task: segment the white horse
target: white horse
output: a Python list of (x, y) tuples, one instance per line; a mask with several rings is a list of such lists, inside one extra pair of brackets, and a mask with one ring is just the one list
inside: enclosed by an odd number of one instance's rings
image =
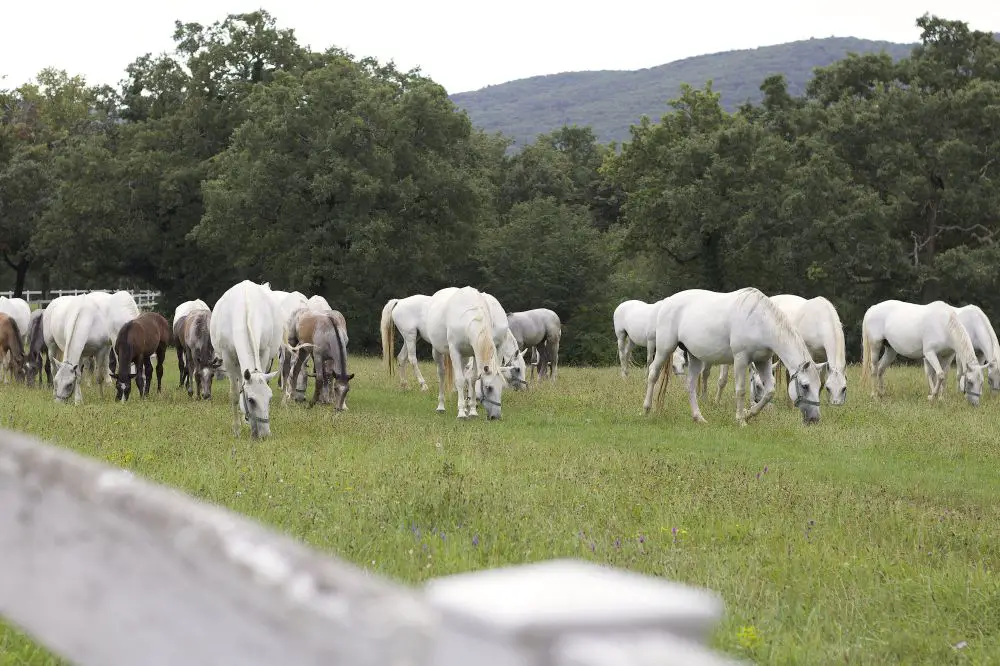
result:
[(50, 354), (50, 360), (56, 370), (53, 379), (53, 391), (56, 402), (64, 402), (73, 394), (75, 405), (83, 402), (81, 386), (82, 372), (81, 364), (84, 359), (93, 358), (97, 369), (95, 373), (100, 395), (103, 399), (103, 388), (105, 381), (109, 381), (108, 360), (113, 341), (109, 336), (109, 326), (104, 311), (95, 299), (88, 298), (89, 294), (62, 296), (52, 300), (44, 310), (42, 317), (43, 335)]
[[(750, 287), (726, 293), (695, 289), (679, 292), (661, 302), (657, 316), (655, 357), (649, 369), (644, 409), (648, 413), (652, 403), (653, 392), (669, 353), (683, 345), (689, 360), (688, 387), (692, 416), (696, 422), (705, 422), (697, 402), (697, 386), (703, 363), (734, 365), (736, 392), (736, 419), (743, 426), (773, 398), (774, 384), (770, 369), (772, 354), (776, 353), (786, 367), (795, 368), (790, 377), (789, 395), (801, 412), (806, 424), (820, 421), (819, 398), (819, 372), (801, 336), (783, 312), (758, 289)], [(755, 362), (765, 381), (765, 395), (745, 413), (745, 376), (749, 362)], [(670, 373), (663, 372), (658, 402), (662, 403)]]
[[(495, 343), (497, 326), (485, 295), (471, 286), (460, 288), (448, 287), (435, 292), (427, 308), (426, 326), (437, 367), (439, 383), (439, 398), (436, 412), (445, 412), (445, 395), (453, 381), (458, 393), (458, 419), (464, 419), (470, 416), (472, 396), (468, 396), (464, 359), (472, 356), (475, 360), (474, 378), (482, 380), (484, 409), (489, 420), (501, 418), (501, 395), (505, 380), (500, 371), (500, 356)], [(504, 316), (502, 320), (503, 338), (509, 331)], [(474, 402), (471, 411), (475, 413)]]
[(267, 286), (244, 280), (227, 290), (215, 304), (210, 323), (210, 337), (217, 354), (222, 358), (230, 380), (230, 397), (233, 415), (233, 436), (239, 436), (241, 425), (240, 411), (243, 421), (249, 422), (251, 438), (260, 439), (270, 436), (269, 409), (272, 391), (267, 382), (277, 375), (278, 371), (264, 373), (267, 363), (275, 358), (282, 343), (283, 326), (279, 309)]
[(894, 300), (887, 300), (870, 307), (865, 314), (862, 325), (863, 358), (862, 363), (862, 384), (869, 385), (874, 377), (878, 384), (872, 387), (872, 397), (884, 394), (884, 372), (898, 355), (914, 360), (923, 359), (930, 389), (929, 400), (942, 399), (945, 376), (944, 368), (955, 355), (959, 374), (960, 390), (965, 393), (968, 401), (974, 406), (979, 404), (983, 381), (982, 370), (987, 366), (979, 364), (969, 335), (952, 306), (940, 300), (924, 305)]
[[(270, 294), (273, 301), (278, 308), (282, 330), (282, 341), (287, 341), (291, 315), (299, 309), (308, 307), (309, 300), (303, 293), (296, 291), (289, 292), (278, 290), (272, 290)], [(287, 353), (286, 347), (283, 343), (279, 348), (277, 358), (279, 370), (278, 379), (278, 386), (282, 387), (285, 379), (289, 374), (293, 357)], [(298, 375), (298, 389), (304, 401), (307, 385), (307, 374), (303, 372)], [(267, 370), (271, 370), (273, 359), (266, 361)], [(295, 398), (299, 400), (299, 394)]]
[(319, 312), (326, 312), (333, 311), (332, 307), (324, 297), (320, 295), (313, 295), (307, 299), (307, 307), (311, 310)]
[(422, 391), (428, 391), (428, 386), (419, 368), (416, 355), (416, 343), (418, 336), (429, 343), (426, 327), (426, 313), (432, 297), (421, 293), (400, 299), (390, 299), (383, 307), (380, 324), (383, 358), (384, 364), (389, 374), (392, 375), (393, 353), (395, 342), (395, 330), (399, 331), (404, 343), (396, 357), (398, 362), (398, 372), (401, 385), (405, 388), (409, 385), (405, 377), (404, 365), (409, 362)]
[(527, 366), (524, 359), (527, 349), (521, 350), (518, 342), (510, 327), (506, 312), (501, 304), (493, 295), (486, 292), (481, 292), (489, 307), (493, 325), (493, 339), (500, 356), (500, 371), (506, 382), (514, 390), (520, 390), (526, 386)]
[[(613, 319), (622, 377), (627, 377), (633, 347), (645, 347), (647, 351), (646, 368), (647, 370), (656, 352), (656, 312), (662, 300), (652, 304), (633, 299), (622, 302), (614, 311)], [(675, 375), (684, 375), (686, 368), (687, 360), (682, 349), (678, 348), (672, 353), (672, 367)]]
[[(25, 299), (0, 296), (0, 313), (5, 313), (12, 319), (17, 327), (19, 341), (23, 349), (28, 341), (28, 332), (31, 316), (31, 310)], [(0, 368), (4, 376), (4, 381), (8, 381), (7, 374), (9, 367), (12, 378), (14, 372), (11, 359), (11, 352), (5, 352), (6, 358), (0, 359)]]
[[(968, 333), (979, 362), (985, 363), (987, 370), (987, 376), (991, 390), (1000, 392), (1000, 345), (996, 333), (987, 316), (978, 306), (970, 304), (956, 309), (956, 313)], [(959, 390), (961, 390), (961, 380), (959, 375)], [(925, 363), (925, 371), (930, 370)]]
[[(782, 294), (769, 297), (771, 301), (781, 309), (791, 321), (803, 339), (822, 376), (826, 371), (826, 377), (823, 386), (827, 389), (830, 405), (844, 405), (847, 392), (846, 355), (842, 324), (836, 309), (830, 301), (823, 297), (808, 299), (792, 294)], [(718, 401), (727, 380), (729, 367), (723, 366), (720, 372), (716, 401)], [(763, 385), (762, 380), (756, 379), (754, 390), (760, 390)], [(772, 372), (777, 380), (777, 364), (772, 363)], [(707, 371), (703, 379), (707, 385)]]
[[(107, 329), (107, 333), (112, 351), (109, 352), (109, 357), (114, 363), (114, 367), (109, 367), (108, 362), (103, 365), (97, 364), (94, 371), (98, 381), (103, 381), (104, 371), (109, 370), (113, 373), (118, 362), (113, 353), (113, 347), (121, 329), (125, 324), (139, 316), (140, 311), (133, 297), (128, 291), (120, 290), (113, 293), (94, 291), (85, 294), (85, 298), (96, 304), (102, 311)], [(95, 362), (102, 360), (95, 358)]]

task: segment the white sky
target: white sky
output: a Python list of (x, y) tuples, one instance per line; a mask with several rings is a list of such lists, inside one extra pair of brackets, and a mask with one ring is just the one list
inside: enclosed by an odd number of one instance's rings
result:
[[(318, 51), (336, 45), (359, 57), (372, 56), (405, 69), (417, 66), (453, 94), (530, 76), (593, 69), (641, 69), (696, 55), (781, 43), (810, 37), (849, 36), (903, 42), (919, 40), (915, 19), (926, 11), (948, 19), (965, 21), (974, 29), (1000, 32), (1000, 3), (995, 0), (842, 0), (817, 4), (779, 0), (693, 2), (654, 0), (594, 3), (547, 0), (501, 0), (492, 3), (454, 0), (382, 0), (326, 2), (319, 0), (283, 0), (264, 6), (277, 20), (280, 28), (293, 28), (299, 41)], [(53, 2), (4, 0), (0, 12), (0, 68), (0, 88), (17, 87), (48, 65), (85, 76), (89, 83), (118, 84), (128, 63), (140, 55), (172, 50), (173, 20), (209, 24), (230, 14), (260, 9), (263, 0), (163, 0), (148, 2), (105, 0), (97, 4), (67, 0)]]

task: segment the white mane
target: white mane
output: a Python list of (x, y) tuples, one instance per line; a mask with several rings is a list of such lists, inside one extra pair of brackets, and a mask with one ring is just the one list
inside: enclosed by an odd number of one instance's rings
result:
[(834, 336), (834, 356), (831, 360), (834, 367), (838, 369), (842, 369), (846, 368), (845, 345), (843, 330), (843, 326), (836, 309), (829, 300), (821, 296), (812, 299), (821, 303), (825, 311), (832, 321), (832, 325)]
[(946, 327), (957, 357), (964, 371), (978, 363), (978, 361), (971, 340), (967, 331), (960, 321), (953, 307), (948, 312)]
[(482, 325), (475, 335), (473, 342), (477, 362), (485, 366), (492, 364), (498, 369), (500, 365), (496, 359), (497, 350), (493, 338), (493, 322), (488, 303), (483, 295), (478, 293), (478, 303), (469, 308), (477, 311), (473, 321), (481, 321)]
[(755, 287), (746, 287), (736, 292), (738, 305), (742, 308), (747, 321), (759, 307), (765, 311), (765, 316), (774, 326), (775, 332), (782, 344), (797, 349), (807, 359), (811, 358), (804, 341), (787, 315), (764, 294)]

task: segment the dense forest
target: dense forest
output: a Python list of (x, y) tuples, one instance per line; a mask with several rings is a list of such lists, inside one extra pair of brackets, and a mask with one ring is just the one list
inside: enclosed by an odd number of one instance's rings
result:
[(860, 318), (870, 304), (888, 298), (977, 303), (996, 321), (1000, 316), (1000, 132), (1000, 42), (959, 22), (923, 15), (921, 42), (902, 60), (885, 53), (854, 54), (817, 70), (801, 93), (792, 92), (783, 74), (761, 81), (761, 100), (728, 112), (710, 82), (693, 82), (664, 108), (661, 121), (640, 121), (622, 146), (602, 144), (589, 127), (563, 127), (510, 154), (508, 138), (476, 129), (433, 80), (337, 50), (310, 52), (265, 12), (235, 15), (210, 26), (177, 23), (174, 54), (136, 58), (118, 89), (91, 86), (60, 71), (42, 71), (35, 81), (0, 93), (0, 288), (146, 286), (163, 290), (165, 313), (186, 298), (213, 300), (239, 279), (269, 280), (275, 288), (322, 294), (347, 316), (353, 349), (378, 351), (378, 315), (386, 299), (467, 283), (493, 293), (510, 310), (549, 306), (565, 321), (563, 357), (571, 363), (606, 363), (615, 357), (610, 313), (623, 298), (657, 299), (689, 286), (728, 291), (753, 284), (768, 294), (786, 292), (831, 298), (842, 314), (851, 356), (857, 356)]
[(789, 92), (795, 95), (803, 94), (815, 68), (828, 66), (852, 53), (861, 55), (885, 51), (895, 60), (907, 57), (914, 45), (845, 37), (830, 37), (696, 56), (653, 67), (631, 71), (614, 70), (569, 72), (527, 78), (451, 95), (451, 100), (467, 112), (475, 126), (490, 132), (499, 131), (513, 139), (515, 148), (526, 145), (538, 136), (564, 125), (590, 126), (600, 142), (628, 140), (630, 127), (646, 115), (657, 120), (666, 109), (666, 102), (680, 94), (683, 83), (700, 85), (709, 80), (713, 80), (713, 90), (719, 93), (723, 108), (735, 112), (742, 103), (761, 101), (760, 83), (769, 76), (777, 73), (784, 74)]

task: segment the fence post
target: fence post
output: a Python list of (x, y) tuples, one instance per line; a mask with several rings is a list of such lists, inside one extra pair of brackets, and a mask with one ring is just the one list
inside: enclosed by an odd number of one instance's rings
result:
[[(427, 598), (444, 620), (433, 660), (435, 664), (457, 665), (467, 662), (470, 655), (477, 655), (476, 663), (485, 666), (527, 666), (619, 664), (641, 664), (629, 656), (637, 641), (651, 654), (673, 655), (672, 664), (732, 664), (702, 646), (724, 610), (720, 599), (713, 593), (652, 577), (573, 560), (556, 560), (539, 563), (463, 574), (432, 580), (425, 587)], [(613, 661), (587, 661), (598, 647)], [(675, 660), (684, 652), (686, 659)]]

